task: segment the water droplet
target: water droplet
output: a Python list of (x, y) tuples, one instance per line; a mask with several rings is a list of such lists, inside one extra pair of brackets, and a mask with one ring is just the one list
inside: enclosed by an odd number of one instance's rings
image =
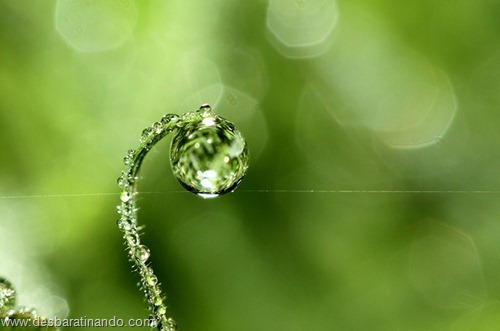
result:
[(233, 124), (223, 118), (212, 113), (205, 117), (199, 115), (193, 120), (180, 127), (172, 142), (171, 155), (171, 161), (173, 172), (181, 184), (190, 191), (205, 197), (213, 197), (234, 190), (243, 178), (248, 167), (249, 158), (246, 143), (239, 130), (235, 128)]
[(137, 234), (128, 234), (126, 237), (127, 243), (129, 247), (136, 247), (139, 243), (139, 238)]
[(157, 133), (160, 133), (162, 131), (163, 127), (162, 123), (158, 122), (154, 122), (152, 126), (153, 131)]
[(124, 158), (123, 163), (124, 161), (124, 165), (128, 166), (132, 164), (135, 156), (136, 151), (134, 149), (130, 149), (127, 153), (127, 154)]
[(146, 280), (148, 284), (148, 285), (153, 286), (157, 284), (158, 282), (157, 276), (151, 273), (150, 273), (146, 276)]
[(117, 212), (118, 214), (126, 216), (129, 212), (128, 208), (127, 207), (127, 206), (122, 204), (122, 205), (117, 206)]
[(126, 217), (129, 217), (133, 215), (133, 213), (137, 211), (137, 209), (134, 209), (132, 204), (129, 202), (125, 203), (123, 203), (119, 206), (117, 206), (117, 212), (122, 215)]
[(22, 307), (19, 311), (19, 313), (24, 315), (25, 316), (33, 318), (38, 316), (37, 310), (33, 308), (29, 307)]
[(141, 137), (140, 142), (143, 143), (146, 141), (153, 132), (153, 128), (149, 127), (145, 129), (144, 129), (141, 135)]
[(0, 310), (7, 310), (14, 307), (15, 305), (15, 291), (13, 287), (9, 281), (5, 279), (0, 277)]
[(140, 262), (144, 263), (148, 260), (150, 256), (150, 252), (149, 248), (143, 245), (140, 245), (136, 248), (135, 255), (140, 261)]
[(124, 189), (129, 186), (131, 186), (133, 181), (131, 177), (127, 172), (128, 171), (122, 171), (122, 175), (117, 179), (117, 183), (119, 187)]
[(121, 176), (117, 178), (117, 183), (119, 187), (123, 187), (125, 182), (124, 178)]
[(190, 111), (183, 114), (181, 118), (183, 120), (179, 121), (178, 126), (182, 127), (184, 123), (188, 123), (194, 121), (196, 121), (199, 116), (197, 112)]
[(206, 117), (212, 115), (212, 111), (210, 105), (206, 104), (204, 104), (200, 107), (199, 112), (202, 117)]
[(132, 194), (128, 193), (130, 192), (125, 191), (121, 193), (120, 198), (122, 202), (127, 202), (132, 198)]
[(159, 306), (161, 306), (163, 303), (163, 299), (161, 297), (157, 297), (155, 300), (154, 305)]
[(125, 185), (127, 182), (126, 178), (123, 176), (121, 176), (117, 178), (117, 183), (120, 188), (126, 187), (125, 186)]
[(171, 330), (173, 331), (177, 330), (177, 323), (171, 318), (169, 318), (168, 317), (167, 322)]
[(156, 328), (158, 323), (157, 322), (154, 316), (149, 316), (149, 327), (152, 328)]
[(121, 218), (117, 220), (117, 224), (119, 228), (126, 231), (130, 231), (132, 227), (132, 221), (129, 219), (123, 218)]
[(180, 118), (176, 115), (174, 114), (167, 114), (162, 117), (161, 122), (165, 125), (171, 122), (175, 122)]

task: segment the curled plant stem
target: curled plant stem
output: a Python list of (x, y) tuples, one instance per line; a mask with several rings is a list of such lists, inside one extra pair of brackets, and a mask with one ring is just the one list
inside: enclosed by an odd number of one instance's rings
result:
[(129, 257), (135, 268), (133, 269), (140, 275), (140, 287), (144, 292), (150, 312), (158, 330), (165, 331), (173, 331), (177, 329), (175, 321), (171, 318), (167, 316), (167, 307), (157, 278), (148, 260), (150, 256), (150, 251), (145, 245), (141, 244), (139, 228), (137, 224), (136, 191), (136, 184), (140, 167), (144, 158), (150, 149), (167, 134), (175, 130), (177, 126), (182, 124), (189, 114), (189, 113), (180, 118), (173, 114), (168, 114), (163, 117), (160, 122), (155, 122), (151, 127), (144, 129), (141, 138), (141, 144), (137, 150), (130, 149), (124, 159), (124, 163), (127, 167), (118, 179), (118, 184), (122, 191), (120, 196), (121, 204), (116, 208), (120, 216), (118, 220), (118, 226), (122, 231)]
[(120, 216), (118, 220), (118, 226), (122, 230), (129, 257), (140, 277), (140, 286), (144, 293), (150, 311), (152, 320), (158, 329), (164, 331), (176, 331), (176, 322), (167, 316), (167, 308), (156, 276), (148, 261), (150, 256), (150, 251), (145, 245), (141, 244), (139, 232), (140, 228), (137, 223), (136, 192), (136, 183), (138, 179), (138, 173), (143, 160), (152, 147), (170, 132), (177, 131), (172, 143), (171, 156), (172, 169), (179, 182), (188, 190), (205, 198), (212, 198), (233, 191), (242, 180), (248, 167), (248, 152), (245, 140), (242, 135), (231, 122), (213, 113), (208, 105), (203, 105), (195, 112), (189, 112), (180, 117), (173, 114), (166, 114), (160, 121), (145, 129), (142, 133), (139, 149), (130, 149), (124, 159), (124, 163), (127, 167), (118, 179), (118, 184), (122, 190), (120, 197), (121, 202), (117, 209)]

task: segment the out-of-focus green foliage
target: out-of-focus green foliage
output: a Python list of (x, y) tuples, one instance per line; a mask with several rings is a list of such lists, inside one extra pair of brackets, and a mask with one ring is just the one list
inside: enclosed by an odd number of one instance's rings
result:
[(145, 239), (173, 316), (183, 330), (494, 330), (500, 323), (500, 262), (499, 151), (500, 114), (500, 4), (495, 1), (386, 1), (280, 0), (258, 1), (70, 0), (48, 1), (6, 0), (0, 2), (0, 273), (16, 285), (19, 304), (37, 307), (45, 317), (142, 319), (148, 316), (126, 258), (116, 223), (119, 196), (116, 184), (127, 149), (136, 147), (141, 130), (166, 113), (185, 113), (209, 102), (215, 111), (235, 123), (247, 139), (251, 158), (248, 175), (235, 193), (208, 201), (184, 191), (170, 172), (168, 140), (149, 153), (143, 167), (139, 187), (140, 222), (145, 225)]

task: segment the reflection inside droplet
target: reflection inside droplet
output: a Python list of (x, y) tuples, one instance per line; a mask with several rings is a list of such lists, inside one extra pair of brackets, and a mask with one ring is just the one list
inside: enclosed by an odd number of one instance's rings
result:
[(139, 245), (136, 250), (136, 252), (135, 254), (138, 259), (143, 263), (144, 263), (148, 260), (150, 256), (150, 252), (149, 248), (143, 245)]
[(213, 190), (215, 189), (214, 180), (216, 180), (217, 174), (214, 170), (208, 170), (203, 172), (199, 175), (201, 178), (200, 182), (202, 186), (208, 190)]
[(131, 199), (131, 195), (127, 192), (125, 190), (120, 196), (121, 201), (123, 202), (127, 202)]
[(219, 194), (203, 193), (199, 192), (198, 194), (197, 192), (197, 195), (205, 199), (210, 199), (215, 198), (219, 196)]
[(202, 125), (208, 126), (212, 126), (216, 123), (215, 122), (213, 117), (206, 117), (208, 118), (204, 118), (202, 122), (204, 124)]

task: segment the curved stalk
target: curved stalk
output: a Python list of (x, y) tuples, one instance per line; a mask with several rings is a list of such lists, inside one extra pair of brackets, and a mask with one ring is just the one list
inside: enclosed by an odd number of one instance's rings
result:
[(174, 320), (167, 316), (167, 307), (156, 276), (149, 262), (150, 250), (141, 243), (137, 219), (136, 196), (136, 184), (140, 167), (144, 158), (154, 145), (169, 133), (178, 130), (172, 144), (171, 160), (174, 173), (181, 184), (188, 190), (205, 198), (217, 196), (234, 190), (243, 178), (248, 167), (248, 152), (245, 141), (240, 132), (229, 121), (212, 113), (209, 105), (202, 105), (198, 111), (186, 113), (182, 117), (172, 114), (165, 115), (162, 119), (143, 131), (139, 148), (136, 150), (130, 149), (124, 159), (127, 168), (118, 179), (118, 184), (122, 190), (120, 197), (121, 202), (118, 208), (119, 215), (118, 226), (122, 230), (129, 257), (140, 277), (140, 286), (143, 291), (151, 313), (152, 323), (161, 331), (176, 331), (176, 324)]
[(167, 307), (157, 278), (148, 260), (150, 256), (150, 251), (146, 246), (141, 243), (139, 230), (141, 230), (137, 223), (136, 192), (136, 184), (141, 164), (146, 155), (153, 146), (169, 133), (174, 131), (184, 120), (173, 114), (164, 115), (160, 122), (156, 122), (150, 127), (144, 130), (141, 137), (141, 144), (137, 150), (129, 150), (123, 161), (127, 167), (118, 179), (118, 184), (122, 190), (120, 197), (121, 203), (117, 208), (120, 217), (118, 220), (118, 227), (122, 230), (129, 257), (134, 266), (134, 270), (140, 275), (140, 287), (144, 292), (147, 301), (148, 307), (152, 315), (153, 321), (158, 330), (165, 331), (172, 331), (176, 330), (176, 324), (174, 320), (167, 316)]

